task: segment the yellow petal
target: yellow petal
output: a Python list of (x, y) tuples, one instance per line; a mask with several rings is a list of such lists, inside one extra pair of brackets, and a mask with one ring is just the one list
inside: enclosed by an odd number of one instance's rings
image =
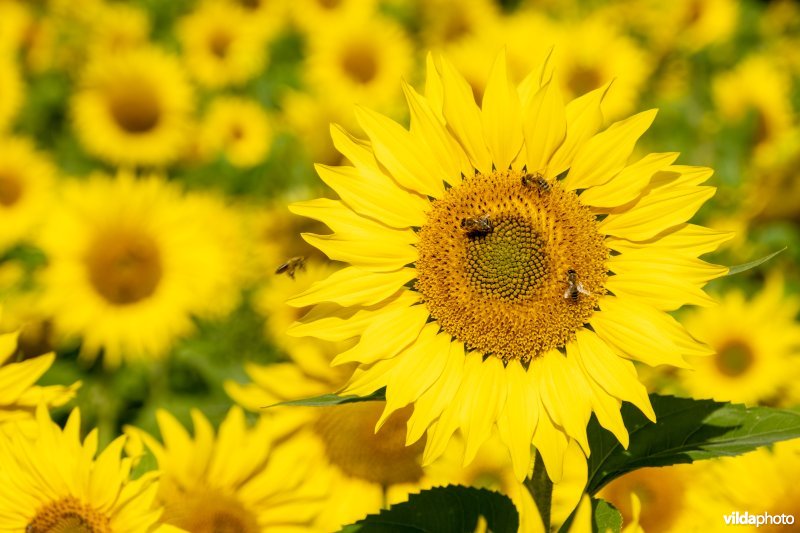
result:
[(639, 272), (635, 273), (625, 273), (609, 277), (604, 286), (613, 294), (637, 300), (662, 311), (673, 311), (684, 305), (711, 306), (716, 304), (715, 300), (709, 296), (694, 282), (678, 277), (660, 277), (648, 272)]
[(428, 205), (426, 200), (402, 189), (390, 178), (377, 172), (367, 176), (354, 167), (344, 166), (330, 166), (318, 164), (314, 166), (321, 179), (336, 192), (349, 207), (359, 214), (395, 228), (405, 228), (413, 226), (421, 226), (426, 220), (424, 209)]
[(505, 51), (502, 51), (497, 57), (491, 70), (484, 94), (481, 115), (485, 142), (489, 149), (495, 167), (501, 170), (508, 169), (522, 147), (523, 139), (522, 128), (520, 120), (520, 103), (516, 89), (510, 80), (508, 72)]
[(432, 53), (428, 52), (426, 56), (426, 73), (425, 96), (436, 116), (444, 124), (443, 106), (444, 96), (442, 81), (437, 69)]
[(636, 302), (631, 299), (606, 296), (599, 303), (601, 311), (595, 312), (591, 319), (590, 323), (600, 338), (626, 356), (643, 362), (651, 366), (666, 364), (683, 368), (688, 367), (680, 351), (661, 326), (665, 323), (665, 314), (648, 305)]
[(438, 199), (444, 191), (444, 181), (449, 177), (435, 159), (430, 158), (427, 149), (403, 127), (387, 117), (363, 107), (356, 107), (357, 120), (372, 142), (374, 152), (377, 159), (403, 187)]
[(398, 356), (399, 361), (389, 376), (386, 393), (386, 406), (376, 426), (376, 431), (380, 428), (391, 413), (417, 400), (441, 375), (447, 363), (450, 341), (450, 336), (444, 333), (439, 334), (440, 326), (436, 323), (430, 323), (423, 329), (417, 341)]
[(453, 132), (469, 158), (473, 166), (481, 173), (488, 174), (492, 171), (492, 157), (483, 137), (483, 131), (480, 110), (475, 102), (471, 87), (452, 64), (442, 56), (439, 60), (439, 71), (441, 78), (443, 90), (443, 112), (447, 125)]
[(39, 379), (51, 366), (55, 358), (55, 354), (51, 353), (16, 363), (11, 363), (0, 367), (0, 405), (13, 405), (17, 399)]
[(622, 170), (611, 180), (605, 184), (589, 188), (581, 193), (580, 200), (585, 205), (600, 207), (610, 207), (621, 206), (632, 201), (641, 194), (655, 173), (670, 165), (679, 156), (677, 152), (670, 153), (653, 153), (626, 167)]
[(612, 396), (634, 404), (651, 420), (655, 421), (655, 416), (645, 387), (638, 379), (635, 367), (630, 361), (623, 359), (613, 352), (610, 347), (593, 332), (582, 327), (576, 332), (575, 355), (585, 375)]
[(568, 174), (564, 181), (564, 187), (568, 190), (583, 189), (605, 184), (625, 167), (637, 141), (651, 125), (658, 110), (653, 109), (638, 114), (613, 124), (604, 131), (587, 140), (578, 150), (572, 163)]
[(557, 527), (563, 524), (579, 504), (588, 480), (588, 466), (586, 457), (576, 441), (570, 440), (564, 454), (563, 474), (561, 480), (553, 486), (551, 509), (551, 524)]
[(305, 291), (286, 302), (295, 307), (304, 307), (322, 302), (333, 302), (343, 306), (362, 305), (373, 305), (386, 299), (398, 291), (408, 282), (416, 277), (416, 271), (412, 268), (404, 268), (394, 272), (376, 273), (365, 271), (355, 267), (348, 267), (335, 272), (324, 280), (315, 282)]
[(381, 359), (387, 359), (393, 357), (404, 348), (416, 340), (430, 315), (428, 309), (423, 305), (416, 305), (408, 308), (394, 308), (382, 313), (376, 313), (362, 335), (358, 343), (347, 351), (341, 353), (334, 358), (331, 364), (336, 365), (353, 362), (369, 364)]
[(555, 349), (538, 358), (536, 369), (543, 403), (554, 422), (563, 427), (568, 435), (578, 441), (588, 457), (590, 452), (586, 432), (586, 427), (591, 416), (591, 405), (588, 399), (588, 386), (585, 382), (583, 375), (573, 358), (563, 355)]
[(410, 131), (429, 149), (430, 157), (436, 158), (444, 170), (445, 181), (452, 185), (459, 185), (463, 175), (472, 175), (474, 170), (466, 154), (458, 143), (446, 129), (441, 117), (441, 113), (437, 114), (431, 107), (428, 101), (420, 95), (408, 84), (403, 81), (403, 88), (410, 112)]
[(649, 239), (642, 241), (634, 241), (613, 237), (607, 238), (605, 242), (612, 249), (623, 253), (633, 250), (650, 248), (656, 246), (661, 249), (669, 250), (669, 253), (680, 253), (696, 257), (715, 250), (723, 243), (733, 238), (734, 233), (719, 231), (704, 227), (686, 223), (672, 228)]
[(336, 235), (319, 235), (302, 232), (301, 236), (306, 242), (322, 251), (331, 259), (350, 263), (355, 266), (368, 270), (378, 272), (396, 271), (415, 262), (418, 256), (416, 248), (404, 242), (404, 239), (389, 241), (385, 239), (388, 234), (377, 240), (367, 239), (354, 240), (340, 237)]
[(560, 482), (563, 475), (564, 461), (564, 457), (568, 444), (568, 437), (562, 428), (556, 426), (543, 404), (540, 403), (538, 423), (533, 438), (533, 443), (542, 458), (549, 477), (555, 483)]
[(592, 533), (593, 529), (592, 524), (592, 513), (590, 497), (588, 495), (584, 495), (579, 505), (572, 523), (567, 533)]
[(626, 274), (647, 273), (662, 280), (673, 277), (699, 285), (702, 285), (709, 281), (727, 273), (728, 267), (710, 264), (698, 258), (682, 255), (667, 253), (656, 246), (652, 248), (645, 248), (610, 257), (607, 263), (609, 270), (617, 274)]
[(367, 367), (362, 366), (356, 369), (353, 375), (339, 394), (348, 395), (366, 396), (385, 386), (389, 375), (394, 367), (399, 363), (397, 358), (379, 360), (379, 361)]
[(504, 409), (497, 421), (498, 428), (501, 438), (509, 448), (511, 454), (513, 469), (518, 481), (522, 481), (528, 476), (530, 468), (532, 440), (538, 418), (538, 402), (534, 399), (539, 395), (535, 381), (517, 361), (511, 361), (505, 369), (507, 384), (507, 398)]
[(537, 91), (529, 104), (524, 111), (523, 132), (524, 130), (527, 169), (532, 172), (544, 171), (557, 147), (561, 145), (565, 138), (567, 125), (566, 120), (566, 114), (561, 93), (557, 83), (553, 81), (549, 81)]
[(406, 442), (407, 446), (419, 440), (428, 427), (442, 412), (446, 406), (451, 404), (458, 391), (462, 378), (465, 357), (463, 343), (451, 339), (446, 356), (447, 361), (439, 379), (432, 384), (420, 397), (415, 403), (413, 412), (407, 423), (407, 435)]
[(339, 201), (325, 198), (319, 198), (310, 200), (289, 204), (289, 209), (292, 213), (321, 221), (341, 237), (390, 239), (398, 242), (411, 243), (416, 242), (417, 238), (415, 232), (409, 228), (403, 229), (395, 229), (376, 221), (359, 215)]
[(464, 377), (462, 387), (469, 392), (466, 396), (462, 409), (462, 428), (466, 440), (464, 460), (464, 465), (469, 464), (474, 458), (479, 448), (489, 436), (494, 425), (506, 402), (506, 391), (504, 370), (503, 365), (499, 358), (490, 356), (482, 362), (482, 354), (472, 353), (467, 356), (464, 371)]
[(570, 167), (579, 148), (598, 131), (602, 124), (603, 118), (600, 106), (605, 95), (610, 87), (610, 83), (605, 86), (590, 92), (570, 102), (566, 107), (567, 129), (565, 139), (555, 152), (548, 165), (546, 177), (554, 178)]
[(651, 238), (661, 232), (685, 222), (694, 215), (703, 203), (714, 195), (716, 189), (712, 187), (680, 187), (658, 190), (644, 196), (637, 201), (634, 206), (619, 213), (611, 213), (597, 225), (601, 233), (631, 240), (642, 240)]

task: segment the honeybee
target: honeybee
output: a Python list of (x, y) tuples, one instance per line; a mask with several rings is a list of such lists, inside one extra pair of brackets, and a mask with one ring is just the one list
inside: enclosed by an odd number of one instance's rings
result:
[(461, 221), (461, 227), (463, 231), (470, 235), (484, 235), (489, 233), (493, 230), (494, 226), (488, 214), (484, 214), (483, 216), (475, 218), (463, 218)]
[(587, 291), (582, 284), (577, 279), (577, 274), (575, 270), (569, 269), (567, 272), (567, 288), (564, 293), (563, 297), (572, 301), (573, 302), (577, 302), (580, 294), (591, 295), (591, 292)]
[(522, 175), (521, 182), (524, 187), (531, 189), (535, 187), (541, 195), (550, 191), (550, 184), (541, 173), (537, 172)]
[(294, 279), (295, 273), (297, 269), (305, 270), (305, 257), (301, 256), (297, 256), (291, 258), (279, 266), (275, 269), (275, 274), (281, 274), (286, 273), (290, 278)]

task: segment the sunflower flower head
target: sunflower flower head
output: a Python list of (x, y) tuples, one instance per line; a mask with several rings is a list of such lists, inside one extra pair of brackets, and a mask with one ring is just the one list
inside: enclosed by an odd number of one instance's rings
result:
[(511, 82), (503, 53), (493, 64), (480, 107), (469, 85), (448, 61), (430, 59), (424, 97), (407, 84), (403, 87), (410, 111), (410, 130), (367, 108), (355, 111), (368, 140), (356, 139), (334, 125), (333, 143), (353, 165), (316, 167), (322, 179), (340, 194), (341, 200), (321, 199), (293, 204), (294, 213), (324, 221), (335, 233), (302, 235), (332, 259), (351, 263), (292, 303), (314, 308), (290, 329), (290, 335), (360, 339), (353, 347), (337, 355), (332, 364), (359, 364), (343, 393), (364, 395), (386, 386), (386, 405), (377, 428), (395, 411), (411, 405), (406, 444), (417, 442), (427, 430), (424, 459), (427, 464), (440, 455), (457, 429), (465, 436), (465, 462), (469, 462), (496, 426), (511, 456), (518, 479), (528, 475), (532, 444), (538, 449), (553, 480), (561, 478), (565, 449), (574, 440), (589, 455), (586, 427), (592, 413), (627, 447), (628, 435), (619, 412), (621, 401), (631, 401), (652, 419), (654, 414), (630, 358), (652, 365), (686, 366), (683, 355), (710, 353), (666, 313), (685, 304), (707, 305), (713, 301), (701, 290), (705, 282), (727, 271), (698, 259), (729, 236), (686, 222), (716, 189), (703, 185), (712, 169), (674, 165), (678, 153), (652, 153), (630, 163), (633, 147), (657, 115), (653, 109), (615, 123), (604, 130), (600, 108), (609, 84), (565, 104), (553, 71), (547, 65), (526, 77), (517, 87)]
[(0, 432), (0, 527), (5, 531), (24, 531), (31, 533), (58, 531), (90, 531), (96, 533), (126, 532), (131, 533), (145, 533), (154, 529), (162, 510), (153, 506), (157, 487), (154, 475), (145, 475), (135, 480), (130, 478), (131, 460), (120, 457), (126, 437), (118, 437), (95, 458), (98, 450), (98, 430), (91, 431), (83, 442), (80, 441), (80, 412), (75, 408), (63, 429), (52, 422), (46, 408), (40, 406), (36, 413), (38, 429), (35, 439), (16, 431)]
[(165, 506), (163, 522), (194, 532), (236, 531), (249, 533), (282, 528), (300, 530), (311, 521), (319, 511), (319, 496), (314, 473), (297, 460), (296, 452), (286, 449), (276, 452), (273, 447), (269, 420), (262, 417), (253, 428), (248, 428), (242, 409), (233, 407), (216, 433), (207, 418), (195, 409), (191, 413), (194, 429), (193, 437), (166, 411), (158, 410), (157, 419), (164, 444), (137, 428), (127, 428), (126, 432), (146, 445), (156, 458), (161, 474), (158, 498)]

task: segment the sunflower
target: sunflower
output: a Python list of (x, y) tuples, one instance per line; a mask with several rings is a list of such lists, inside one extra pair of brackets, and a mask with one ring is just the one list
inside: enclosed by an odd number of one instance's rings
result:
[(80, 415), (77, 409), (73, 410), (63, 430), (53, 423), (45, 407), (39, 407), (36, 412), (37, 438), (29, 438), (18, 432), (0, 432), (0, 528), (4, 531), (25, 531), (29, 533), (60, 531), (73, 531), (145, 533), (154, 529), (161, 512), (153, 503), (157, 488), (154, 475), (145, 475), (135, 480), (130, 479), (131, 460), (119, 458), (126, 438), (118, 437), (96, 457), (98, 445), (98, 430), (91, 431), (84, 441), (80, 443)]
[(50, 260), (41, 277), (43, 309), (52, 314), (56, 331), (61, 337), (83, 336), (82, 353), (92, 359), (103, 349), (106, 365), (117, 366), (122, 358), (156, 357), (162, 355), (176, 339), (193, 330), (191, 316), (230, 311), (238, 296), (238, 258), (237, 222), (228, 211), (215, 200), (198, 194), (184, 195), (179, 188), (155, 177), (137, 180), (122, 173), (116, 179), (94, 176), (84, 181), (65, 184), (61, 199), (42, 232), (41, 246)]
[(164, 410), (159, 410), (156, 415), (164, 445), (137, 428), (128, 427), (125, 431), (135, 439), (140, 438), (156, 458), (160, 473), (159, 502), (164, 505), (163, 522), (196, 533), (227, 531), (254, 533), (262, 531), (287, 532), (308, 531), (307, 526), (320, 510), (318, 475), (306, 464), (297, 461), (298, 453), (286, 448), (276, 450), (271, 447), (271, 432), (269, 419), (262, 417), (253, 428), (248, 428), (243, 411), (233, 406), (216, 434), (210, 423), (200, 411), (192, 409), (191, 416), (194, 427), (193, 439), (175, 418)]
[(196, 10), (179, 20), (177, 30), (183, 49), (185, 63), (192, 76), (199, 84), (212, 89), (233, 85), (239, 85), (255, 77), (264, 67), (267, 61), (265, 41), (265, 37), (245, 10), (236, 5), (213, 0), (202, 2)]
[[(56, 355), (51, 353), (17, 362), (13, 359), (17, 352), (18, 331), (9, 333), (0, 333), (0, 426), (13, 422), (20, 423), (25, 431), (34, 430), (33, 416), (36, 406), (40, 404), (49, 407), (59, 407), (73, 398), (81, 382), (77, 382), (70, 386), (57, 385), (44, 387), (35, 385), (36, 381), (51, 367)], [(2, 308), (0, 308), (0, 316), (2, 316)]]
[(92, 57), (103, 55), (116, 54), (147, 44), (150, 31), (150, 22), (147, 12), (134, 6), (120, 3), (100, 5), (91, 28), (91, 33), (87, 47), (87, 56)]
[(0, 252), (9, 247), (31, 236), (32, 231), (42, 220), (50, 202), (55, 175), (55, 168), (46, 156), (38, 152), (29, 140), (21, 138), (0, 138), (0, 195), (0, 216), (4, 222), (0, 226)]
[(193, 105), (193, 93), (180, 65), (175, 58), (154, 47), (145, 47), (123, 51), (112, 56), (102, 55), (87, 66), (71, 102), (75, 128), (80, 141), (91, 154), (116, 164), (125, 165), (165, 165), (179, 157), (187, 142)]
[(480, 30), (488, 25), (493, 25), (499, 18), (499, 9), (495, 2), (488, 0), (480, 0), (468, 2), (460, 2), (456, 0), (435, 0), (426, 2), (420, 2), (422, 34), (423, 41), (427, 46), (432, 47), (456, 43), (480, 32)]
[(792, 87), (792, 78), (781, 63), (770, 55), (761, 54), (748, 57), (730, 71), (720, 74), (713, 80), (712, 91), (715, 103), (723, 119), (734, 122), (741, 122), (749, 111), (755, 115), (753, 126), (753, 142), (757, 150), (776, 141), (792, 127), (792, 118), (793, 114), (791, 97)]
[(292, 212), (326, 222), (334, 235), (303, 234), (304, 239), (335, 259), (352, 264), (290, 302), (298, 306), (317, 305), (288, 332), (297, 336), (360, 338), (357, 345), (335, 357), (333, 364), (357, 362), (359, 366), (342, 393), (364, 395), (386, 386), (386, 406), (377, 428), (394, 412), (414, 404), (406, 441), (416, 443), (427, 430), (425, 463), (435, 460), (458, 428), (466, 439), (465, 463), (470, 462), (495, 425), (509, 448), (518, 479), (527, 477), (533, 443), (542, 455), (551, 479), (560, 480), (565, 447), (573, 439), (589, 454), (585, 427), (592, 413), (626, 446), (629, 438), (618, 410), (622, 400), (632, 402), (653, 420), (655, 415), (630, 359), (685, 367), (684, 355), (710, 353), (666, 313), (685, 304), (707, 305), (714, 302), (700, 287), (728, 270), (697, 259), (728, 236), (685, 223), (716, 189), (699, 185), (711, 177), (712, 169), (673, 165), (677, 153), (651, 154), (628, 165), (633, 146), (655, 118), (655, 111), (643, 112), (597, 133), (602, 121), (600, 106), (608, 87), (602, 87), (565, 105), (549, 70), (529, 76), (518, 89), (509, 82), (504, 56), (497, 58), (480, 109), (467, 83), (446, 60), (430, 61), (425, 97), (404, 85), (411, 113), (411, 131), (381, 115), (360, 107), (356, 114), (370, 141), (356, 139), (334, 126), (334, 143), (355, 166), (317, 167), (320, 177), (341, 195), (341, 200), (320, 199), (293, 204)]
[(800, 308), (800, 298), (786, 295), (781, 277), (773, 275), (763, 289), (749, 300), (740, 290), (731, 290), (722, 297), (719, 306), (695, 311), (685, 317), (686, 328), (699, 339), (707, 343), (716, 353), (711, 357), (691, 359), (693, 369), (679, 373), (680, 380), (692, 396), (751, 404), (766, 403), (786, 403), (785, 395), (795, 387), (800, 374), (800, 326), (795, 319)]
[(24, 96), (24, 89), (23, 82), (16, 64), (13, 60), (0, 54), (0, 78), (3, 82), (0, 86), (0, 133), (4, 132), (9, 129), (15, 118), (18, 111), (22, 104)]
[(401, 96), (396, 80), (409, 76), (413, 65), (413, 47), (401, 27), (387, 19), (374, 16), (360, 16), (344, 11), (327, 25), (316, 28), (309, 36), (306, 81), (309, 86), (324, 88), (326, 98), (336, 107), (344, 106), (347, 110), (355, 103), (388, 109), (394, 107)]
[(322, 28), (326, 28), (352, 17), (361, 18), (366, 17), (371, 18), (376, 16), (378, 0), (298, 0), (290, 3), (290, 14), (296, 27), (310, 36)]
[(757, 515), (767, 513), (773, 516), (788, 515), (793, 517), (794, 527), (786, 524), (766, 524), (759, 527), (741, 528), (745, 531), (775, 533), (796, 529), (797, 521), (800, 516), (800, 486), (797, 482), (800, 471), (800, 440), (775, 443), (771, 448), (760, 448), (741, 457), (725, 457), (713, 462), (709, 467), (694, 479), (694, 484), (707, 488), (703, 497), (702, 511), (697, 513), (698, 523), (710, 525), (698, 531), (730, 530), (724, 524), (724, 515), (737, 511), (741, 514)]
[(268, 155), (272, 139), (272, 131), (266, 111), (256, 101), (233, 97), (218, 97), (211, 104), (200, 127), (200, 138), (201, 150), (211, 156), (221, 152), (231, 164), (237, 167), (251, 167), (262, 163)]
[[(694, 464), (690, 465), (677, 465), (660, 468), (640, 468), (616, 479), (603, 488), (598, 496), (612, 503), (622, 514), (624, 524), (628, 524), (638, 515), (638, 521), (647, 533), (656, 533), (698, 531), (697, 508), (705, 504), (705, 500), (697, 492), (697, 477), (706, 465)], [(637, 500), (642, 504), (643, 508), (640, 512), (634, 507)], [(714, 489), (710, 484), (700, 491), (708, 492)], [(698, 502), (691, 501), (698, 496)], [(636, 500), (631, 500), (634, 495)]]

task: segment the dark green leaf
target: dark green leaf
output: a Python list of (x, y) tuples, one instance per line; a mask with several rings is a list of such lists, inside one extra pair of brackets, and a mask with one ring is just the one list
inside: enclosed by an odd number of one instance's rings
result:
[(768, 261), (773, 258), (787, 249), (786, 247), (781, 249), (766, 256), (744, 264), (729, 267), (729, 272), (725, 275), (729, 276), (737, 274), (754, 268)]
[(327, 394), (315, 397), (283, 402), (264, 407), (287, 406), (307, 406), (320, 407), (369, 401), (385, 401), (385, 388), (382, 388), (369, 395), (365, 396), (357, 396), (353, 395), (347, 396), (340, 396), (336, 394)]
[(610, 503), (605, 500), (592, 498), (592, 529), (593, 533), (604, 533), (610, 530), (614, 533), (620, 533), (622, 526), (622, 517), (620, 512)]
[(610, 481), (632, 470), (645, 467), (665, 466), (724, 456), (735, 456), (778, 441), (800, 437), (800, 410), (753, 407), (748, 408), (743, 405), (668, 396), (651, 395), (650, 399), (657, 417), (657, 423), (652, 423), (630, 404), (623, 404), (622, 415), (630, 436), (630, 447), (626, 451), (611, 434), (600, 426), (593, 416), (587, 429), (590, 445), (588, 493), (594, 494)]
[(370, 515), (354, 524), (344, 527), (340, 533), (462, 533), (475, 531), (480, 515), (486, 520), (488, 529), (494, 533), (517, 533), (519, 518), (514, 504), (504, 495), (484, 489), (454, 485), (444, 487), (436, 487), (410, 496), (408, 501), (393, 506), (375, 515)]

